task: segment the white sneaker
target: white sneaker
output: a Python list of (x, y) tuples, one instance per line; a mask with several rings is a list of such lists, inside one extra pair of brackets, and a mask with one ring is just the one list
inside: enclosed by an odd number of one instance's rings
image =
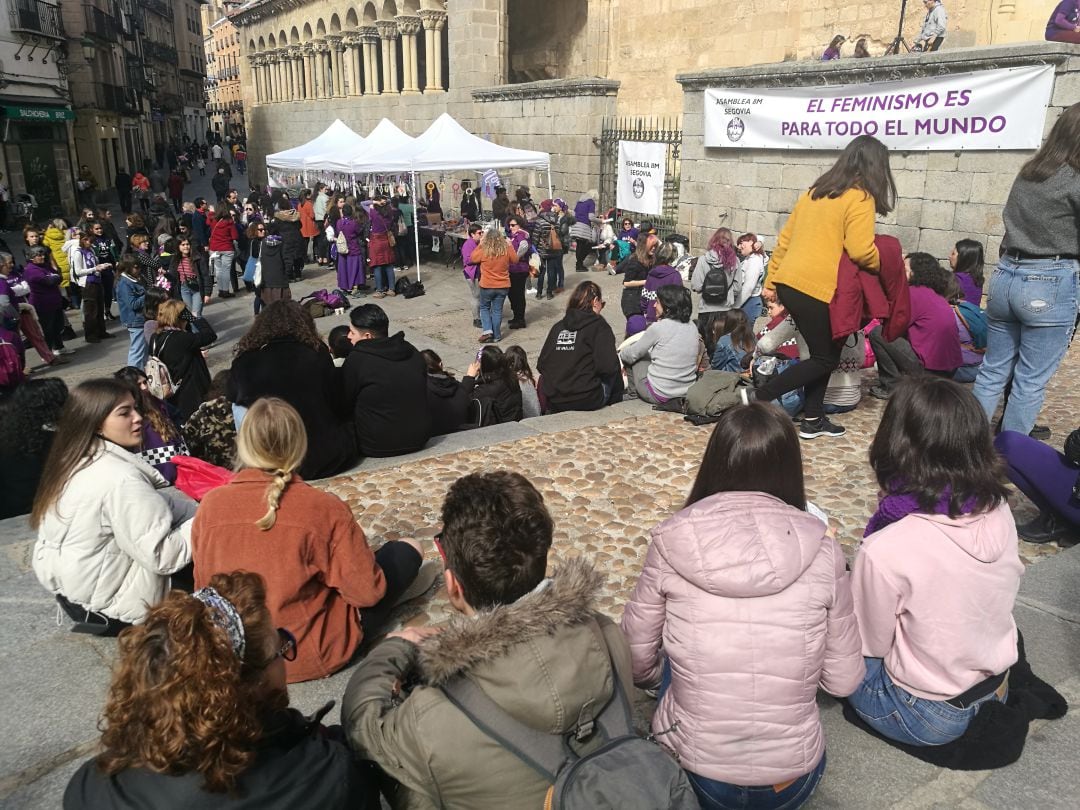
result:
[(415, 579), (395, 601), (395, 606), (412, 600), (426, 594), (442, 573), (443, 567), (441, 563), (434, 560), (426, 560), (422, 563)]

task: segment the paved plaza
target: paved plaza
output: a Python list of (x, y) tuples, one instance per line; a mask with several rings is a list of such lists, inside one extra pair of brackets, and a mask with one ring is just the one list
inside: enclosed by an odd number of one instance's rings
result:
[[(618, 620), (644, 560), (650, 528), (679, 508), (690, 487), (710, 431), (634, 401), (596, 413), (555, 415), (444, 437), (414, 456), (366, 461), (350, 473), (317, 483), (347, 501), (373, 544), (401, 537), (432, 538), (445, 491), (458, 476), (477, 470), (510, 469), (526, 474), (541, 490), (557, 524), (551, 562), (585, 556), (608, 575), (599, 609)], [(24, 518), (0, 522), (0, 579), (3, 589), (0, 725), (6, 743), (0, 751), (0, 808), (57, 808), (69, 775), (93, 749), (116, 642), (69, 634), (67, 619), (57, 626), (55, 602), (35, 579), (29, 564), (33, 538)], [(915, 761), (846, 725), (834, 700), (820, 698), (829, 746), (828, 773), (809, 807), (986, 808), (1075, 807), (1079, 781), (1072, 766), (1080, 729), (1072, 714), (1059, 721), (1034, 723), (1022, 761), (998, 772), (952, 773)], [(1080, 699), (1080, 615), (1073, 601), (1080, 570), (1080, 552), (1021, 543), (1021, 554), (1028, 565), (1016, 611), (1034, 670), (1072, 700)], [(842, 439), (802, 442), (809, 497), (829, 515), (847, 554), (852, 555), (875, 503), (877, 489), (865, 459), (884, 404), (866, 396), (856, 412), (836, 418), (849, 430)], [(428, 294), (418, 299), (383, 299), (393, 330), (402, 329), (418, 348), (435, 348), (449, 368), (462, 373), (477, 349), (460, 271), (432, 259), (422, 267)], [(1073, 347), (1051, 385), (1040, 421), (1052, 427), (1054, 447), (1076, 426), (1080, 400), (1076, 385), (1080, 348)], [(212, 371), (229, 366), (234, 343), (251, 322), (251, 296), (215, 302), (204, 313), (221, 335), (211, 354)], [(88, 347), (79, 338), (72, 364), (56, 371), (70, 383), (115, 371), (127, 356), (124, 338)], [(529, 297), (527, 329), (506, 333), (503, 348), (519, 341), (534, 361), (546, 332), (565, 306), (567, 292), (550, 302)], [(351, 669), (328, 679), (291, 687), (293, 705), (308, 713), (342, 694)], [(398, 620), (410, 624), (439, 623), (450, 609), (441, 587), (404, 607)], [(575, 274), (568, 258), (567, 288), (586, 276), (602, 285), (611, 304), (604, 312), (619, 332), (618, 279), (603, 273)], [(311, 267), (293, 297), (334, 284), (332, 274)], [(1014, 499), (1018, 520), (1030, 518), (1034, 508), (1019, 495)], [(322, 334), (346, 318), (339, 315), (316, 321)], [(639, 694), (637, 705), (647, 715), (652, 702)], [(427, 557), (438, 559), (428, 540)]]

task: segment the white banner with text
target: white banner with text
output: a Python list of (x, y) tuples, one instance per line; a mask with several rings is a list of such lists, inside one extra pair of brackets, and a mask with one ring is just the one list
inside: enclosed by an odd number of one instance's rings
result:
[(618, 166), (616, 196), (616, 204), (619, 209), (657, 216), (662, 214), (667, 143), (625, 141), (620, 140), (618, 146)]
[(1035, 150), (1042, 144), (1046, 110), (1054, 84), (1054, 66), (1035, 66), (929, 76), (925, 78), (846, 85), (781, 88), (708, 88), (704, 92), (705, 147), (840, 150), (857, 135), (873, 135), (893, 150)]

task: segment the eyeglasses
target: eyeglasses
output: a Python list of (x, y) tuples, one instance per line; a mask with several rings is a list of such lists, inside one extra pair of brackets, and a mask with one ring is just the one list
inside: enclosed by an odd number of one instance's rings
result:
[(509, 228), (512, 229), (520, 228), (520, 226), (518, 223), (512, 222), (513, 223), (509, 223)]
[(267, 667), (279, 658), (289, 662), (295, 661), (297, 654), (297, 642), (295, 637), (291, 632), (284, 628), (276, 628), (279, 639), (279, 646), (275, 655), (265, 662), (255, 667), (258, 669), (263, 669)]

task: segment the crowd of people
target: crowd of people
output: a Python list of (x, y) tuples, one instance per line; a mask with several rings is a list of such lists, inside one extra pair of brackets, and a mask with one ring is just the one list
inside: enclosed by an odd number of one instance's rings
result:
[[(292, 200), (283, 190), (225, 191), (217, 205), (159, 203), (127, 216), (123, 239), (104, 210), (85, 209), (75, 228), (60, 220), (25, 230), (24, 263), (0, 249), (0, 350), (4, 350), (1, 516), (28, 513), (37, 535), (32, 568), (78, 632), (119, 637), (119, 661), (103, 719), (103, 752), (76, 772), (65, 806), (96, 807), (147, 794), (179, 807), (242, 793), (261, 806), (377, 806), (379, 791), (411, 806), (504, 807), (510, 794), (539, 807), (552, 782), (470, 713), (478, 706), (572, 741), (567, 757), (597, 751), (604, 707), (622, 703), (632, 684), (657, 694), (651, 732), (677, 759), (701, 807), (799, 807), (824, 777), (826, 745), (815, 699), (819, 688), (843, 700), (851, 722), (907, 750), (949, 747), (976, 758), (988, 715), (1022, 741), (1031, 704), (1008, 699), (1032, 684), (1012, 612), (1022, 570), (1016, 540), (1073, 542), (1080, 530), (1080, 430), (1056, 453), (1035, 419), (1076, 327), (1080, 242), (1080, 104), (1067, 108), (1011, 187), (998, 268), (986, 279), (983, 245), (960, 237), (946, 264), (876, 231), (875, 218), (894, 209), (897, 193), (884, 144), (858, 136), (796, 202), (770, 253), (756, 234), (717, 229), (698, 258), (650, 224), (597, 213), (594, 193), (574, 205), (498, 191), (490, 223), (472, 223), (461, 255), (480, 347), (459, 380), (433, 349), (417, 350), (378, 303), (358, 302), (325, 338), (289, 288), (308, 262), (335, 266), (339, 288), (355, 299), (394, 296), (395, 268), (408, 260), (406, 203), (377, 188), (364, 200), (318, 186)], [(602, 575), (582, 559), (547, 573), (554, 524), (539, 492), (524, 476), (499, 470), (456, 480), (444, 500), (434, 562), (419, 539), (390, 540), (373, 549), (344, 501), (306, 482), (346, 471), (362, 458), (412, 454), (447, 433), (575, 410), (592, 412), (631, 397), (676, 412), (716, 374), (734, 382), (741, 401), (719, 412), (686, 505), (656, 528), (620, 626), (594, 612)], [(859, 406), (865, 368), (878, 369), (870, 395), (887, 402), (868, 459), (881, 493), (850, 571), (824, 514), (807, 499), (799, 441), (845, 434), (829, 417)], [(106, 340), (116, 319), (130, 338), (126, 367), (70, 389), (57, 378), (26, 379), (24, 337), (48, 364), (65, 362), (73, 335), (64, 312), (81, 305), (86, 342)], [(522, 346), (501, 347), (504, 301), (511, 305), (507, 329), (525, 328), (527, 291), (550, 299), (566, 290), (564, 256), (573, 250), (577, 272), (610, 272), (620, 288), (619, 337), (606, 314), (603, 287), (587, 277), (572, 287), (533, 364)], [(255, 317), (226, 370), (211, 376), (205, 352), (218, 338), (203, 309), (216, 295), (252, 294)], [(324, 677), (355, 664), (336, 729), (288, 708), (287, 684)], [(396, 606), (427, 593), (440, 577), (459, 616), (442, 627), (387, 631)], [(1039, 507), (1038, 519), (1017, 528), (1006, 500), (1010, 480)], [(216, 485), (196, 490), (185, 474), (190, 461)]]

